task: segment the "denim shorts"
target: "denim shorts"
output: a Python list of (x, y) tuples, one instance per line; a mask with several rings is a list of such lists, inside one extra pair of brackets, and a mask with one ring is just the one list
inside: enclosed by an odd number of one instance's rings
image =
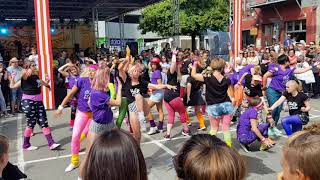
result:
[(218, 118), (222, 116), (223, 115), (229, 115), (233, 114), (233, 107), (231, 103), (232, 102), (224, 102), (222, 103), (210, 105), (207, 105), (207, 112), (209, 116), (213, 116), (214, 118)]
[(154, 102), (157, 103), (162, 102), (164, 95), (163, 91), (159, 90), (155, 91), (151, 94), (151, 95), (149, 99)]
[(11, 101), (16, 102), (20, 102), (22, 97), (22, 89), (20, 88), (16, 88), (18, 89), (11, 89)]

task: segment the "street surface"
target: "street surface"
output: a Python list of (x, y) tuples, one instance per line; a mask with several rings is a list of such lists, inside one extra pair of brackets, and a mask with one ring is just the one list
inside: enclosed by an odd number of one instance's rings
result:
[[(64, 170), (70, 162), (70, 150), (71, 132), (69, 129), (69, 109), (66, 109), (62, 117), (57, 120), (53, 115), (53, 111), (48, 111), (47, 113), (53, 136), (56, 142), (61, 144), (61, 149), (54, 151), (49, 151), (46, 140), (37, 126), (35, 129), (35, 136), (31, 138), (32, 145), (40, 147), (38, 150), (29, 152), (22, 150), (23, 136), (23, 131), (26, 125), (22, 114), (16, 117), (3, 119), (0, 120), (1, 124), (0, 132), (9, 137), (10, 141), (10, 161), (15, 164), (19, 165), (20, 169), (28, 175), (28, 179), (35, 180), (77, 180), (78, 169), (66, 174)], [(175, 180), (175, 173), (173, 165), (171, 161), (171, 157), (176, 154), (187, 138), (181, 135), (181, 129), (179, 120), (176, 118), (176, 123), (172, 133), (173, 140), (169, 141), (163, 141), (163, 134), (158, 134), (150, 136), (144, 133), (143, 135), (141, 146), (147, 165), (149, 180)], [(286, 140), (286, 136), (280, 137), (277, 141), (277, 146), (266, 152), (259, 152), (258, 145), (254, 146), (254, 151), (246, 154), (240, 147), (235, 138), (235, 130), (236, 126), (232, 124), (231, 129), (233, 137), (233, 147), (239, 151), (247, 161), (248, 173), (248, 180), (267, 180), (276, 179), (276, 173), (281, 170), (280, 160), (281, 158), (281, 149)], [(311, 100), (312, 108), (310, 112), (311, 122), (320, 122), (320, 105), (317, 100)], [(197, 131), (197, 122), (196, 117), (192, 117), (193, 126), (191, 130), (194, 133), (206, 133)], [(85, 145), (85, 140), (81, 146), (81, 157), (82, 159)], [(206, 117), (207, 131), (209, 126), (208, 118)], [(282, 111), (281, 116), (288, 114)], [(127, 129), (126, 123), (122, 126)], [(218, 137), (223, 138), (220, 132)]]

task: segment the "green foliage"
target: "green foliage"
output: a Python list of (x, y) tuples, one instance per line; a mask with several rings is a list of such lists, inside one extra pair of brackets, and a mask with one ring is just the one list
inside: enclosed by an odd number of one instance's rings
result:
[[(225, 30), (229, 20), (229, 1), (223, 0), (180, 0), (180, 10), (179, 14), (180, 22), (180, 35), (197, 35), (206, 30), (206, 29), (210, 29), (218, 31), (221, 30)], [(148, 7), (143, 10), (142, 15), (142, 19), (139, 26), (143, 33), (149, 32), (153, 32), (157, 33), (162, 36), (166, 37), (174, 35), (173, 28), (173, 17), (172, 0), (165, 0), (164, 1)]]

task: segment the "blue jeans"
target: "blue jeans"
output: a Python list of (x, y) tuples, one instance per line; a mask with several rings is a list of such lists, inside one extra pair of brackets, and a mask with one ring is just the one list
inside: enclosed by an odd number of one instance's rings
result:
[(6, 107), (6, 103), (1, 89), (1, 85), (0, 87), (0, 106), (1, 112), (7, 113), (5, 112), (7, 112)]
[[(282, 96), (282, 93), (273, 89), (270, 87), (268, 87), (266, 92), (268, 103), (270, 107)], [(283, 104), (282, 104), (276, 108), (272, 111), (272, 117), (275, 123), (276, 126), (280, 118), (280, 114), (282, 109)]]
[(287, 135), (289, 136), (296, 132), (301, 130), (302, 128), (302, 123), (298, 115), (291, 115), (293, 116), (288, 116), (283, 118), (282, 121), (282, 125)]

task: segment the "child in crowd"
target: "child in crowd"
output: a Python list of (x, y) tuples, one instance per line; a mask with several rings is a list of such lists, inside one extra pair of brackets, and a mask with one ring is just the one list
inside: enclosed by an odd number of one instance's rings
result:
[(213, 136), (206, 134), (198, 134), (191, 137), (182, 147), (177, 155), (173, 157), (173, 162), (177, 175), (179, 179), (196, 180), (244, 180), (246, 176), (246, 169), (245, 162), (236, 150), (228, 147), (225, 143), (215, 136)]
[(283, 170), (278, 176), (278, 180), (318, 180), (320, 177), (319, 165), (320, 159), (320, 124), (315, 124), (308, 127), (304, 130), (296, 133), (288, 139), (286, 143), (283, 148), (283, 154), (281, 162)]
[(261, 142), (260, 150), (263, 151), (270, 147), (272, 147), (275, 143), (272, 139), (268, 138), (268, 129), (270, 126), (270, 124), (273, 124), (272, 119), (270, 118), (268, 123), (263, 123), (259, 124), (258, 113), (259, 108), (263, 107), (263, 102), (259, 97), (253, 99), (249, 102), (249, 106), (250, 106), (240, 117), (239, 122), (237, 126), (237, 138), (245, 152), (250, 152), (248, 151), (250, 143), (251, 145), (255, 140), (260, 140)]
[(308, 112), (309, 112), (311, 108), (308, 96), (302, 92), (302, 85), (300, 81), (296, 80), (291, 80), (286, 83), (286, 90), (280, 98), (271, 106), (269, 110), (271, 111), (280, 106), (286, 99), (288, 103), (289, 112), (289, 116), (283, 118), (282, 121), (282, 125), (287, 135), (289, 136), (296, 132), (301, 130), (302, 129), (302, 125), (306, 125), (309, 121), (309, 116)]

